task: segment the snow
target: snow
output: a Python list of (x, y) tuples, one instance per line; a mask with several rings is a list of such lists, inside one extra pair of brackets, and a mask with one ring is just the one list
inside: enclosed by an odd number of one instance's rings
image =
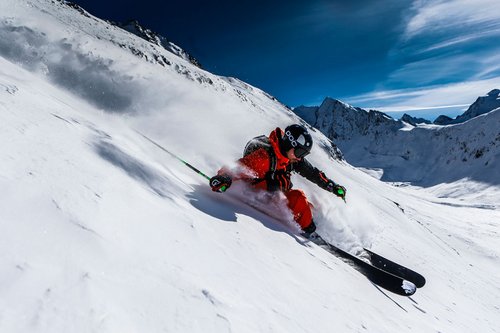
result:
[(403, 281), (403, 289), (404, 289), (406, 293), (410, 294), (414, 293), (416, 288), (414, 284), (410, 282), (406, 281)]
[[(238, 198), (250, 196), (238, 183), (223, 194), (212, 193), (203, 178), (140, 136), (138, 130), (208, 174), (214, 174), (219, 167), (240, 157), (245, 143), (252, 137), (301, 120), (264, 92), (236, 79), (219, 78), (162, 49), (91, 16), (87, 17), (57, 1), (1, 0), (0, 11), (0, 181), (0, 225), (3, 235), (0, 245), (0, 332), (373, 332), (495, 332), (500, 325), (499, 207), (487, 199), (498, 194), (498, 185), (484, 187), (481, 182), (468, 193), (443, 194), (440, 183), (429, 189), (411, 186), (390, 186), (329, 155), (329, 141), (318, 131), (311, 132), (316, 144), (309, 160), (347, 189), (347, 204), (297, 176), (292, 180), (297, 188), (303, 188), (314, 205), (318, 230), (330, 241), (353, 253), (365, 246), (424, 274), (428, 284), (409, 299), (379, 290), (349, 265), (296, 235), (292, 227), (242, 203)], [(171, 65), (160, 64), (155, 55), (164, 57)]]

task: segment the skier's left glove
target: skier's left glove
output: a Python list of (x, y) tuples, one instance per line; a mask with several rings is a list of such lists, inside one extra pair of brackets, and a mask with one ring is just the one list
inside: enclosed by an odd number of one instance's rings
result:
[(330, 180), (327, 185), (326, 190), (327, 188), (327, 191), (331, 192), (337, 196), (343, 199), (345, 199), (346, 193), (346, 188)]
[(209, 182), (210, 185), (212, 190), (216, 192), (224, 192), (231, 186), (232, 182), (232, 180), (230, 176), (226, 175), (217, 175), (213, 177), (212, 177)]

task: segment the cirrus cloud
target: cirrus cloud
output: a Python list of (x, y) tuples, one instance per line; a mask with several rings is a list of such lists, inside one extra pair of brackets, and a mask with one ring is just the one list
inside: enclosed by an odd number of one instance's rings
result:
[(373, 91), (366, 94), (345, 98), (351, 103), (388, 112), (406, 112), (414, 110), (422, 110), (447, 111), (448, 115), (452, 113), (459, 114), (479, 96), (500, 87), (500, 14), (497, 0), (436, 0), (434, 1), (414, 1), (403, 19), (398, 40), (393, 46), (388, 55), (388, 61), (391, 65), (391, 69), (382, 81), (378, 83)]

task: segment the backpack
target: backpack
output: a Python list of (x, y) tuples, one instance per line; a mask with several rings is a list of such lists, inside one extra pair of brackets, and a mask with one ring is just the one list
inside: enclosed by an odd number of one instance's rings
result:
[(269, 173), (273, 174), (276, 170), (277, 159), (269, 139), (266, 135), (261, 135), (256, 137), (255, 137), (248, 142), (244, 148), (243, 157), (245, 157), (261, 148), (266, 150), (270, 158), (270, 168), (268, 172)]
[(293, 165), (289, 165), (285, 170), (277, 170), (277, 158), (271, 143), (268, 137), (264, 135), (256, 137), (252, 139), (246, 144), (243, 155), (244, 157), (262, 148), (266, 150), (269, 156), (270, 160), (270, 167), (263, 178), (254, 179), (253, 184), (257, 184), (263, 181), (267, 181), (267, 186), (269, 191), (285, 190), (283, 189), (283, 179), (287, 180), (284, 184), (286, 184), (286, 190), (292, 189), (293, 185), (290, 179), (290, 173), (293, 169)]

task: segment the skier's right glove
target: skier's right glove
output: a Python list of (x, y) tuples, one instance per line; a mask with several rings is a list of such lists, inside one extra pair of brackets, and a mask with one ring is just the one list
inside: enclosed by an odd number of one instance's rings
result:
[(232, 180), (230, 176), (226, 175), (216, 175), (209, 180), (209, 186), (210, 184), (212, 190), (216, 192), (224, 192), (231, 186), (232, 182)]
[(346, 188), (332, 181), (328, 181), (330, 182), (327, 185), (327, 190), (330, 192), (343, 199), (345, 199), (346, 193)]

